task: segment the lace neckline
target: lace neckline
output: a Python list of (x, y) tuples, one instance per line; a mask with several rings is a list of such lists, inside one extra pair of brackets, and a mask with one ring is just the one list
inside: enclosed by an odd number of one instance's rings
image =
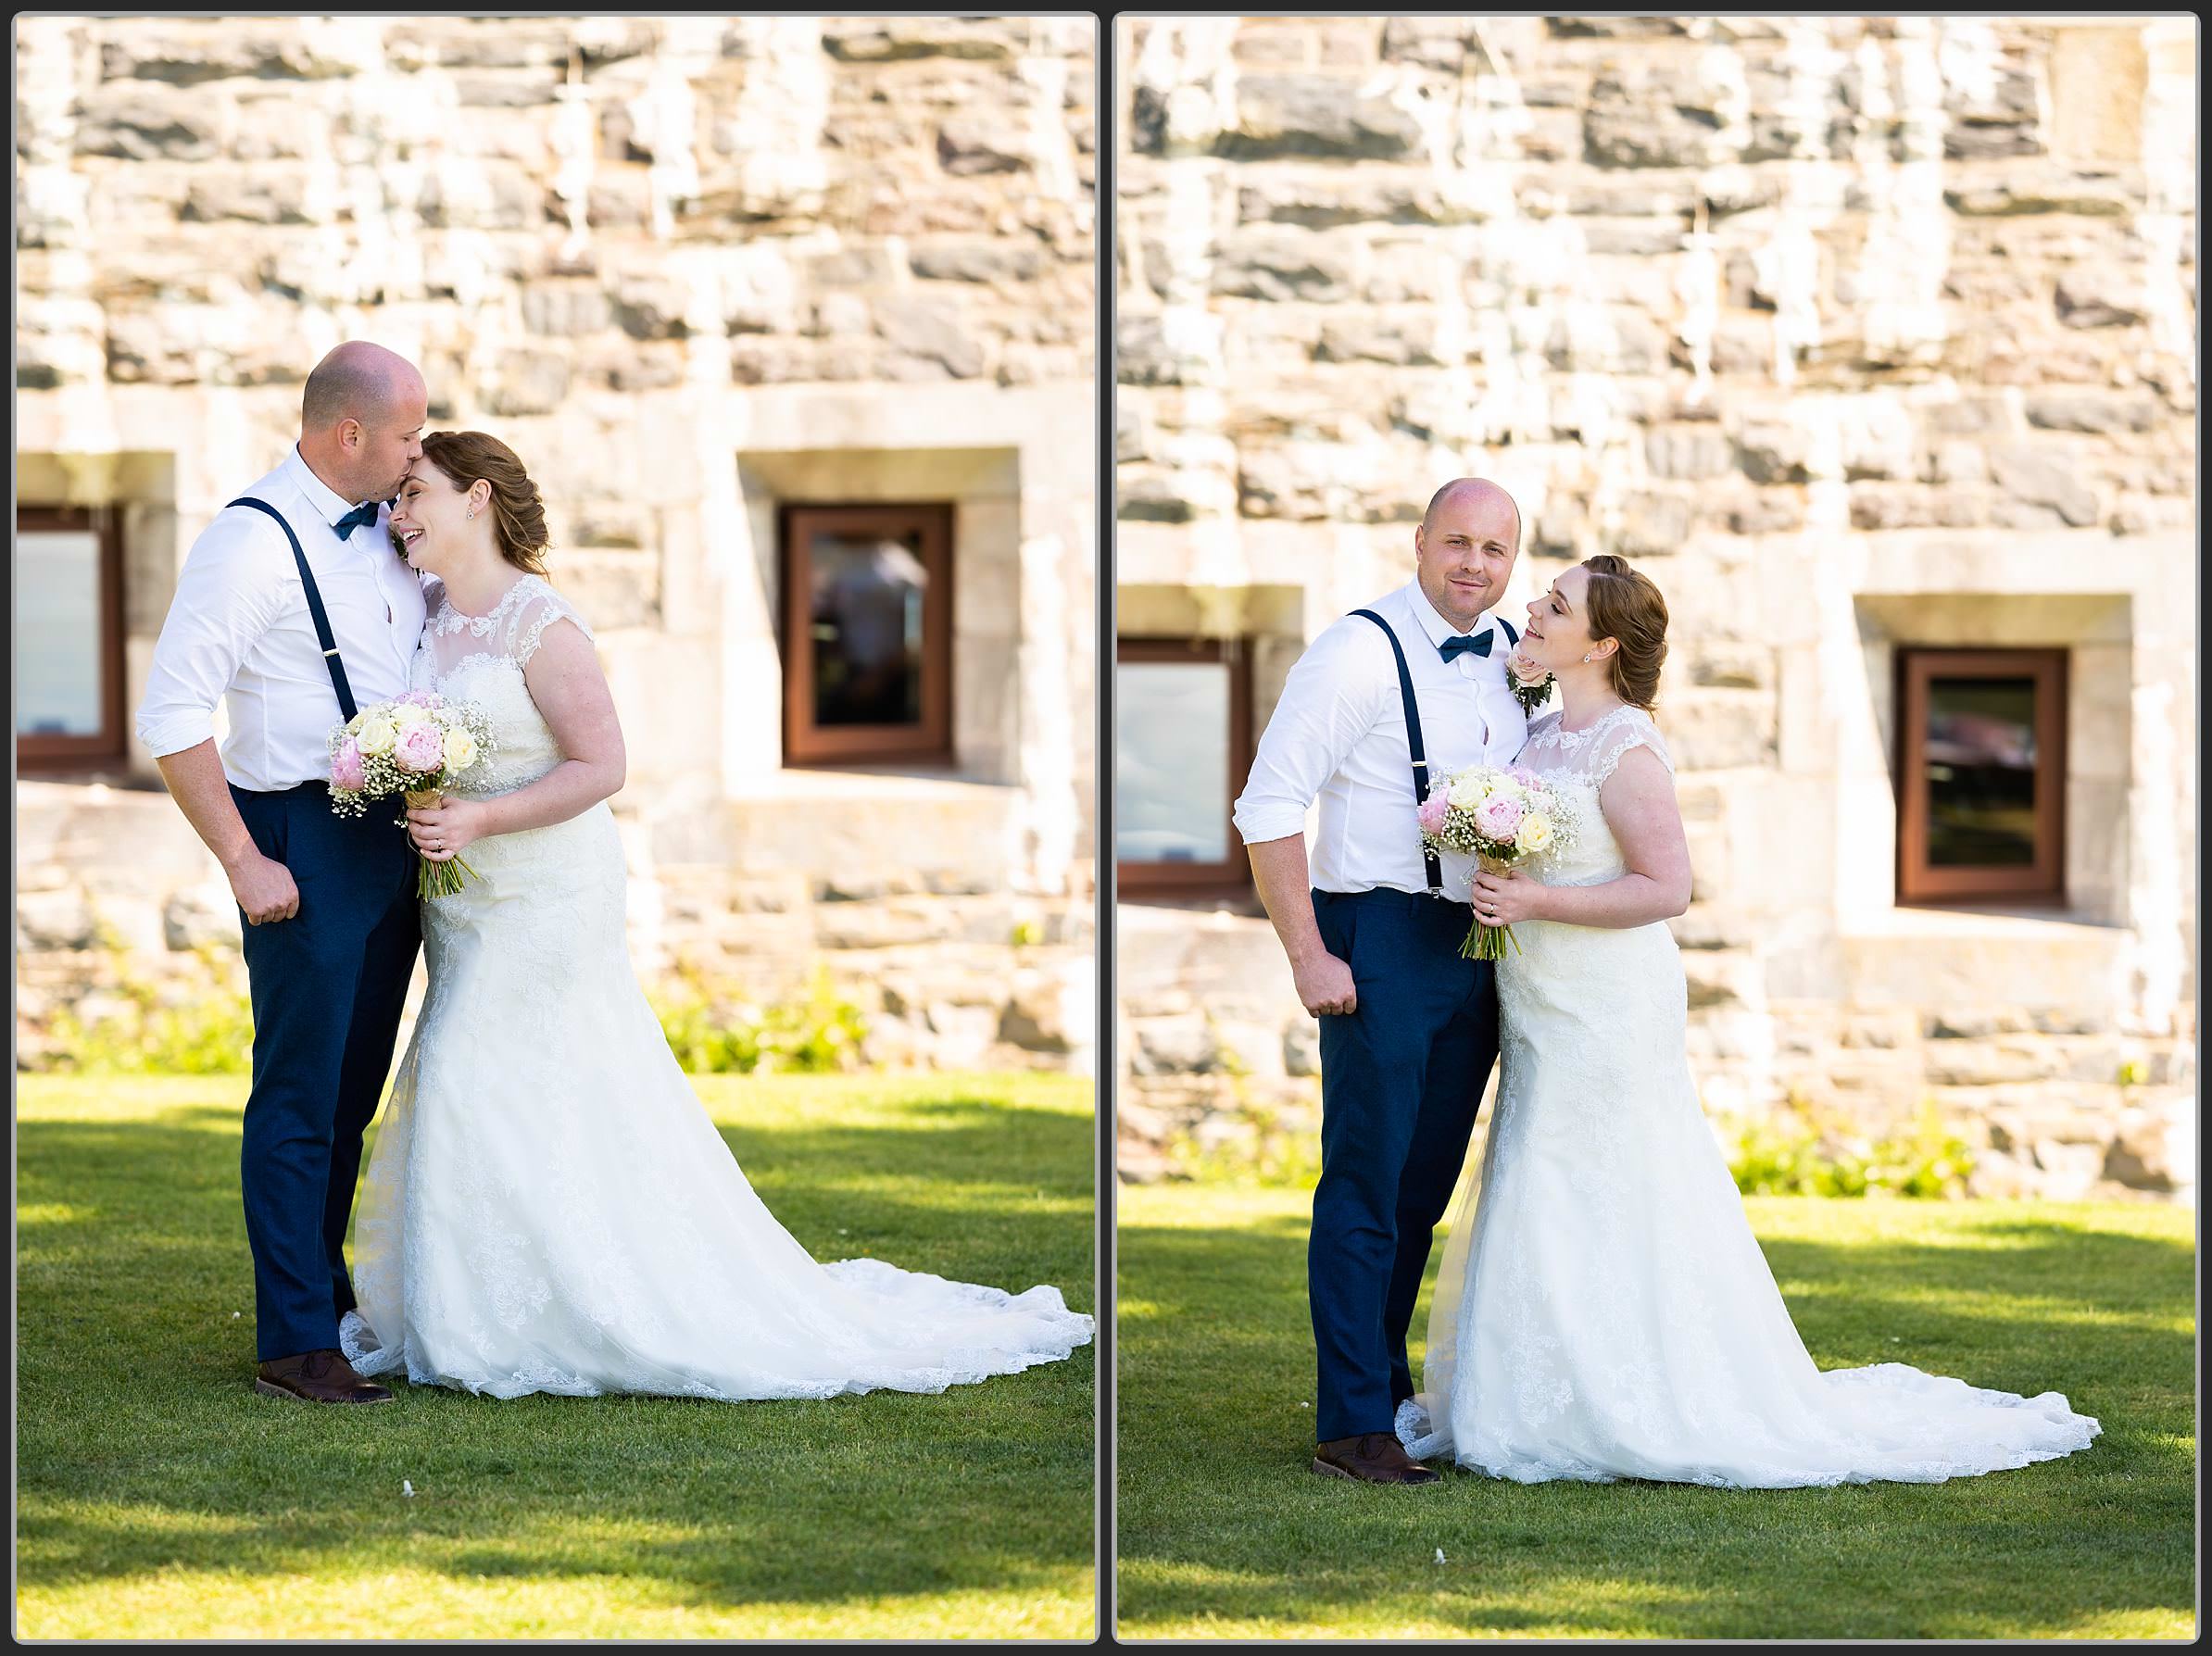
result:
[(1532, 733), (1531, 741), (1547, 740), (1556, 744), (1565, 751), (1573, 751), (1624, 716), (1640, 712), (1632, 704), (1622, 703), (1601, 716), (1582, 731), (1569, 731), (1564, 727), (1564, 712), (1553, 714), (1548, 726), (1540, 733)]
[(475, 638), (488, 636), (521, 595), (539, 581), (536, 576), (526, 572), (509, 587), (490, 611), (482, 616), (471, 616), (454, 608), (441, 582), (437, 608), (427, 630), (441, 636), (457, 634), (465, 627)]

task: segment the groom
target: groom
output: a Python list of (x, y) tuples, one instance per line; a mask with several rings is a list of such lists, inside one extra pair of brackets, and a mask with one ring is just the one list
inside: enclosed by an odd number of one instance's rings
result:
[[(1467, 477), (1438, 490), (1414, 533), (1415, 579), (1326, 629), (1294, 666), (1263, 737), (1233, 821), (1248, 847), (1256, 885), (1288, 955), (1301, 1001), (1319, 1021), (1323, 1091), (1322, 1162), (1309, 1240), (1309, 1301), (1318, 1357), (1315, 1473), (1379, 1484), (1430, 1484), (1438, 1475), (1409, 1458), (1392, 1431), (1396, 1406), (1414, 1395), (1405, 1340), (1434, 1233), (1460, 1173), (1499, 1036), (1493, 966), (1459, 958), (1471, 916), (1465, 902), (1441, 898), (1439, 861), (1424, 852), (1414, 812), (1431, 779), (1474, 764), (1507, 765), (1523, 746), (1527, 720), (1504, 666), (1518, 634), (1489, 612), (1502, 596), (1517, 555), (1521, 519), (1513, 499), (1495, 483)], [(1318, 831), (1310, 872), (1303, 820), (1318, 797)]]
[[(408, 841), (383, 812), (340, 819), (329, 804), (327, 732), (359, 707), (402, 695), (426, 612), (419, 579), (393, 551), (385, 527), (388, 502), (421, 453), (428, 404), (422, 376), (401, 357), (365, 341), (336, 346), (306, 379), (299, 439), (279, 465), (223, 508), (192, 545), (156, 647), (136, 728), (188, 822), (221, 863), (240, 910), (254, 1022), (253, 1082), (244, 1115), (241, 1171), (246, 1229), (254, 1263), (259, 1392), (321, 1403), (386, 1402), (393, 1394), (358, 1375), (339, 1351), (338, 1321), (355, 1301), (342, 1249), (367, 1125), (379, 1103), (420, 939)], [(213, 734), (215, 706), (227, 699), (229, 725), (219, 750)]]

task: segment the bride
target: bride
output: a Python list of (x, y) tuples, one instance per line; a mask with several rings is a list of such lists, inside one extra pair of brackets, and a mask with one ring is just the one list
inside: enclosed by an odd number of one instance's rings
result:
[(1665, 920), (1687, 906), (1690, 875), (1668, 757), (1650, 715), (1665, 650), (1665, 608), (1655, 584), (1614, 556), (1567, 569), (1530, 608), (1523, 655), (1555, 676), (1562, 707), (1533, 724), (1519, 761), (1566, 790), (1582, 809), (1582, 837), (1541, 872), (1477, 876), (1471, 897), (1483, 920), (1513, 925), (1521, 951), (1499, 962), (1503, 1065), (1489, 1143), (1453, 1217), (1433, 1304), (1423, 1394), (1400, 1405), (1397, 1433), (1414, 1457), (1447, 1454), (1462, 1464), (1512, 1481), (1648, 1479), (1733, 1487), (1778, 1487), (1884, 1480), (1930, 1482), (2022, 1466), (2084, 1449), (2101, 1429), (2054, 1390), (2029, 1399), (1892, 1363), (1819, 1372), (1795, 1330), (1700, 1107), (1685, 1055), (1686, 979)]
[(1091, 1338), (1092, 1324), (1047, 1285), (1016, 1295), (859, 1259), (821, 1265), (778, 1223), (753, 1191), (678, 1066), (634, 975), (625, 936), (625, 860), (607, 799), (623, 780), (622, 734), (584, 620), (542, 577), (545, 522), (537, 490), (510, 449), (482, 433), (429, 434), (390, 519), (392, 533), (415, 569), (439, 577), (410, 683), (486, 709), (494, 749), (435, 809), (409, 811), (409, 834), (427, 859), (465, 858), (475, 877), (422, 906), (429, 991), (396, 1078), (359, 1201), (356, 1308), (341, 1327), (344, 1353), (364, 1375), (403, 1370), (409, 1380), (494, 1395), (644, 1393), (735, 1399), (816, 1398), (883, 1388), (930, 1393), (1062, 1359)]

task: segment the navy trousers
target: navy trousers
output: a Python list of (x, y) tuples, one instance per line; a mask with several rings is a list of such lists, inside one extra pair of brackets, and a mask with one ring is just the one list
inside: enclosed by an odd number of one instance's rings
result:
[(1499, 1020), (1493, 965), (1459, 958), (1471, 913), (1466, 905), (1389, 889), (1351, 894), (1312, 893), (1320, 935), (1331, 953), (1350, 963), (1358, 995), (1355, 1012), (1319, 1018), (1323, 1093), (1322, 1172), (1314, 1196), (1309, 1249), (1309, 1298), (1317, 1352), (1316, 1438), (1323, 1442), (1391, 1429), (1397, 1404), (1414, 1394), (1405, 1342), (1437, 1223), (1444, 1217), (1463, 1166), (1483, 1090), (1498, 1053)]
[(253, 1083), (245, 1115), (241, 1170), (245, 1222), (255, 1271), (258, 1357), (262, 1361), (338, 1346), (337, 1321), (356, 1302), (342, 1249), (360, 1163), (363, 1134), (381, 1098), (421, 938), (412, 853), (393, 805), (372, 803), (358, 819), (335, 816), (324, 784), (311, 783), (282, 792), (231, 791), (257, 847), (289, 870), (299, 890), (298, 913), (291, 920), (242, 925), (254, 1021)]

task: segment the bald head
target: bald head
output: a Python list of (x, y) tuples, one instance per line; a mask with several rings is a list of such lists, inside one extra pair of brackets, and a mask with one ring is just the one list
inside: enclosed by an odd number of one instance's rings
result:
[(350, 419), (371, 427), (380, 426), (398, 405), (423, 397), (422, 376), (406, 358), (371, 342), (346, 341), (328, 353), (308, 375), (303, 391), (302, 434), (324, 433), (343, 420)]
[(368, 341), (349, 341), (335, 347), (310, 372), (303, 391), (299, 454), (323, 483), (350, 502), (391, 498), (421, 452), (421, 435), (427, 420), (427, 391), (421, 375), (405, 358)]
[(1425, 508), (1422, 523), (1423, 529), (1433, 532), (1439, 511), (1457, 507), (1475, 508), (1502, 504), (1511, 514), (1514, 547), (1517, 550), (1521, 529), (1521, 521), (1517, 504), (1506, 490), (1489, 480), (1469, 477), (1452, 480), (1437, 491)]
[(1414, 536), (1417, 580), (1432, 606), (1463, 633), (1502, 596), (1518, 552), (1521, 527), (1519, 512), (1510, 495), (1496, 483), (1478, 478), (1458, 478), (1444, 485), (1431, 499)]

